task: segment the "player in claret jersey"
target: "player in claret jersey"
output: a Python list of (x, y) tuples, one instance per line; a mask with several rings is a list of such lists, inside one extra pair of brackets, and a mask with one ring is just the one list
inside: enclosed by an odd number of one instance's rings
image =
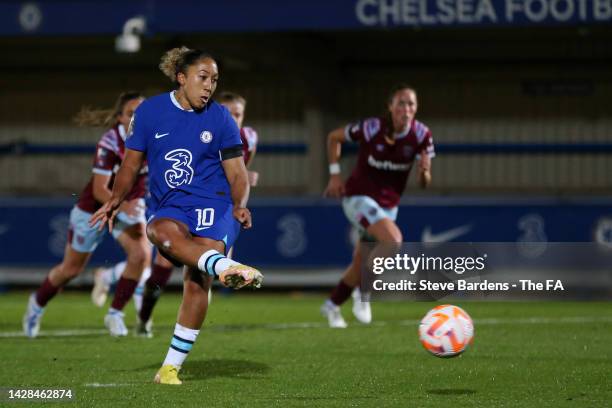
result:
[[(252, 164), (256, 152), (258, 140), (257, 132), (252, 127), (242, 127), (245, 115), (245, 111), (247, 102), (245, 98), (235, 93), (225, 91), (227, 92), (221, 92), (217, 100), (228, 109), (240, 129), (240, 135), (243, 146), (243, 154), (245, 165), (249, 168)], [(249, 184), (256, 187), (259, 176), (257, 172), (248, 170)]]
[[(139, 93), (130, 92), (120, 95), (113, 109), (108, 111), (95, 111), (84, 109), (77, 118), (78, 123), (98, 126), (103, 124), (110, 127), (97, 144), (91, 179), (81, 193), (78, 201), (71, 212), (68, 238), (62, 263), (53, 268), (39, 289), (30, 297), (23, 321), (24, 333), (29, 337), (37, 337), (44, 308), (65, 284), (82, 272), (93, 252), (103, 238), (104, 232), (88, 225), (92, 214), (111, 198), (111, 189), (117, 171), (125, 154), (125, 139), (128, 126), (134, 112), (144, 99)], [(113, 336), (124, 336), (128, 333), (123, 320), (123, 308), (132, 296), (143, 270), (150, 263), (150, 247), (145, 232), (144, 204), (145, 184), (147, 168), (145, 164), (135, 176), (135, 182), (126, 195), (126, 200), (118, 209), (117, 224), (111, 235), (120, 243), (127, 255), (126, 268), (117, 284), (114, 298), (108, 313), (105, 318), (105, 324)]]
[(242, 155), (242, 146), (239, 129), (226, 108), (212, 100), (219, 76), (216, 61), (204, 52), (183, 47), (170, 50), (162, 58), (160, 69), (176, 86), (175, 90), (149, 98), (136, 111), (128, 133), (126, 154), (116, 178), (110, 200), (94, 214), (89, 224), (103, 228), (107, 222), (113, 228), (116, 215), (146, 157), (149, 168), (149, 217), (146, 235), (165, 257), (185, 266), (183, 281), (183, 298), (170, 347), (162, 366), (155, 376), (155, 382), (165, 384), (181, 384), (178, 372), (198, 335), (208, 308), (208, 291), (214, 277), (218, 276), (222, 284), (236, 289), (244, 287), (259, 288), (264, 276), (257, 270), (229, 259), (225, 255), (236, 239), (241, 228), (251, 228), (251, 215), (246, 206), (249, 192), (248, 178)]
[[(418, 173), (420, 186), (426, 188), (431, 182), (431, 159), (435, 155), (431, 133), (427, 126), (415, 119), (418, 105), (416, 92), (412, 87), (401, 84), (391, 90), (387, 103), (387, 113), (381, 117), (371, 117), (332, 131), (328, 138), (328, 151), (330, 177), (325, 196), (341, 198), (345, 214), (353, 226), (359, 230), (362, 242), (402, 243), (402, 234), (396, 223), (397, 207), (414, 162), (418, 160)], [(340, 306), (353, 294), (353, 313), (360, 322), (368, 324), (372, 320), (370, 305), (366, 296), (362, 297), (360, 292), (362, 253), (360, 246), (356, 245), (352, 261), (338, 284), (321, 308), (321, 312), (328, 320), (330, 327), (343, 329), (347, 325), (340, 312)], [(354, 142), (359, 144), (357, 163), (346, 183), (341, 180), (339, 160), (343, 142)]]

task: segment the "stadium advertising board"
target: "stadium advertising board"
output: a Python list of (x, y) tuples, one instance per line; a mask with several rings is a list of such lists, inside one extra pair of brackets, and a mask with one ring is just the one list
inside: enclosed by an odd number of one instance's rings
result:
[[(185, 0), (173, 1), (151, 0), (130, 2), (90, 0), (78, 2), (65, 1), (43, 2), (10, 2), (0, 5), (0, 35), (58, 35), (119, 34), (127, 20), (136, 16), (145, 17), (147, 34), (191, 32), (203, 32), (358, 29), (416, 27), (540, 26), (559, 25), (603, 24), (612, 22), (612, 0), (340, 0), (331, 2), (320, 0), (292, 2), (273, 0), (254, 2), (247, 0), (214, 3)], [(200, 15), (216, 15), (203, 23)], [(236, 9), (244, 11), (236, 15)]]
[[(579, 200), (560, 203), (552, 199), (527, 203), (498, 200), (470, 199), (464, 202), (432, 199), (416, 203), (406, 203), (400, 206), (398, 221), (407, 242), (441, 243), (452, 242), (500, 242), (513, 243), (522, 254), (533, 255), (545, 250), (550, 242), (597, 242), (612, 247), (612, 204), (605, 200)], [(254, 201), (251, 207), (254, 223), (253, 229), (242, 232), (236, 244), (236, 250), (245, 261), (264, 267), (283, 268), (340, 267), (350, 260), (353, 242), (356, 238), (342, 212), (342, 208), (334, 202), (321, 200), (274, 200)], [(63, 253), (71, 204), (68, 200), (49, 201), (42, 205), (29, 200), (16, 199), (0, 202), (0, 265), (25, 266), (50, 266), (60, 261)], [(122, 260), (122, 252), (113, 240), (107, 237), (92, 257), (92, 264), (108, 264)], [(34, 262), (31, 253), (37, 253)]]

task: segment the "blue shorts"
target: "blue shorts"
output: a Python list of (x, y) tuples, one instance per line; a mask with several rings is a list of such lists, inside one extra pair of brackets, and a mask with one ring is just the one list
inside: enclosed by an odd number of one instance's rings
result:
[(203, 198), (197, 198), (196, 203), (192, 202), (178, 206), (174, 203), (167, 203), (163, 206), (155, 211), (151, 211), (148, 221), (149, 223), (158, 218), (169, 218), (184, 223), (188, 227), (191, 234), (195, 236), (208, 238), (219, 241), (224, 241), (226, 248), (226, 252), (233, 246), (239, 234), (241, 227), (240, 223), (233, 217), (233, 205), (225, 201), (215, 199)]

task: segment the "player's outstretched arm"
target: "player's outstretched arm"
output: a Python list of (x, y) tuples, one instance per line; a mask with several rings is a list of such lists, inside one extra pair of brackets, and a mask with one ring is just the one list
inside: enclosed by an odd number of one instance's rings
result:
[(257, 150), (256, 146), (252, 146), (254, 147), (251, 149), (249, 158), (245, 165), (247, 168), (248, 182), (251, 187), (255, 187), (258, 183), (259, 173), (255, 171), (249, 170), (248, 170), (252, 163)]
[(118, 212), (120, 206), (125, 197), (133, 186), (137, 175), (144, 161), (144, 153), (139, 151), (134, 150), (127, 148), (126, 153), (120, 168), (115, 178), (113, 187), (112, 194), (109, 200), (105, 202), (101, 208), (93, 214), (89, 222), (92, 227), (99, 223), (98, 228), (100, 231), (108, 223), (109, 227), (109, 231), (112, 230), (114, 219)]
[(342, 144), (345, 140), (344, 127), (333, 130), (333, 131), (329, 133), (327, 143), (327, 152), (329, 164), (330, 179), (323, 195), (327, 197), (339, 198), (343, 196), (345, 192), (344, 189), (344, 184), (340, 174), (340, 169), (339, 162), (341, 155), (341, 148)]
[(423, 188), (427, 188), (431, 183), (431, 159), (429, 155), (424, 151), (421, 154), (419, 164), (419, 185)]
[(250, 154), (248, 160), (245, 164), (245, 165), (247, 168), (248, 169), (252, 164), (252, 163), (257, 151), (257, 148), (255, 144), (250, 150)]
[(247, 172), (242, 156), (222, 160), (222, 164), (230, 186), (232, 199), (234, 207), (233, 212), (234, 217), (242, 224), (243, 228), (247, 229), (251, 227), (252, 223), (250, 211), (248, 210), (247, 205), (250, 190)]

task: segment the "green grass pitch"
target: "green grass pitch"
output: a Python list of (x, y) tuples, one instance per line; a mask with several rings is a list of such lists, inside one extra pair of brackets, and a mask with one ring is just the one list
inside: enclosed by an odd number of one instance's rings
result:
[[(429, 355), (418, 342), (417, 323), (434, 303), (373, 303), (374, 324), (369, 327), (357, 324), (351, 316), (349, 301), (343, 312), (350, 324), (347, 330), (328, 329), (318, 311), (324, 295), (239, 293), (228, 296), (215, 295), (206, 324), (181, 372), (183, 386), (159, 386), (151, 381), (166, 354), (181, 296), (173, 292), (163, 296), (155, 313), (155, 338), (149, 339), (130, 337), (119, 339), (110, 338), (103, 329), (102, 323), (105, 310), (94, 307), (85, 293), (71, 292), (60, 294), (47, 308), (40, 337), (32, 340), (17, 336), (27, 297), (25, 291), (0, 295), (0, 347), (3, 363), (0, 372), (0, 388), (71, 388), (75, 394), (74, 402), (56, 402), (51, 406), (108, 407), (319, 407), (387, 407), (603, 407), (612, 405), (612, 308), (609, 303), (517, 303), (458, 302), (475, 320), (475, 340), (472, 348), (456, 359), (440, 359)], [(4, 402), (0, 406), (50, 406), (39, 402)], [(132, 325), (136, 316), (130, 303), (126, 322)]]

